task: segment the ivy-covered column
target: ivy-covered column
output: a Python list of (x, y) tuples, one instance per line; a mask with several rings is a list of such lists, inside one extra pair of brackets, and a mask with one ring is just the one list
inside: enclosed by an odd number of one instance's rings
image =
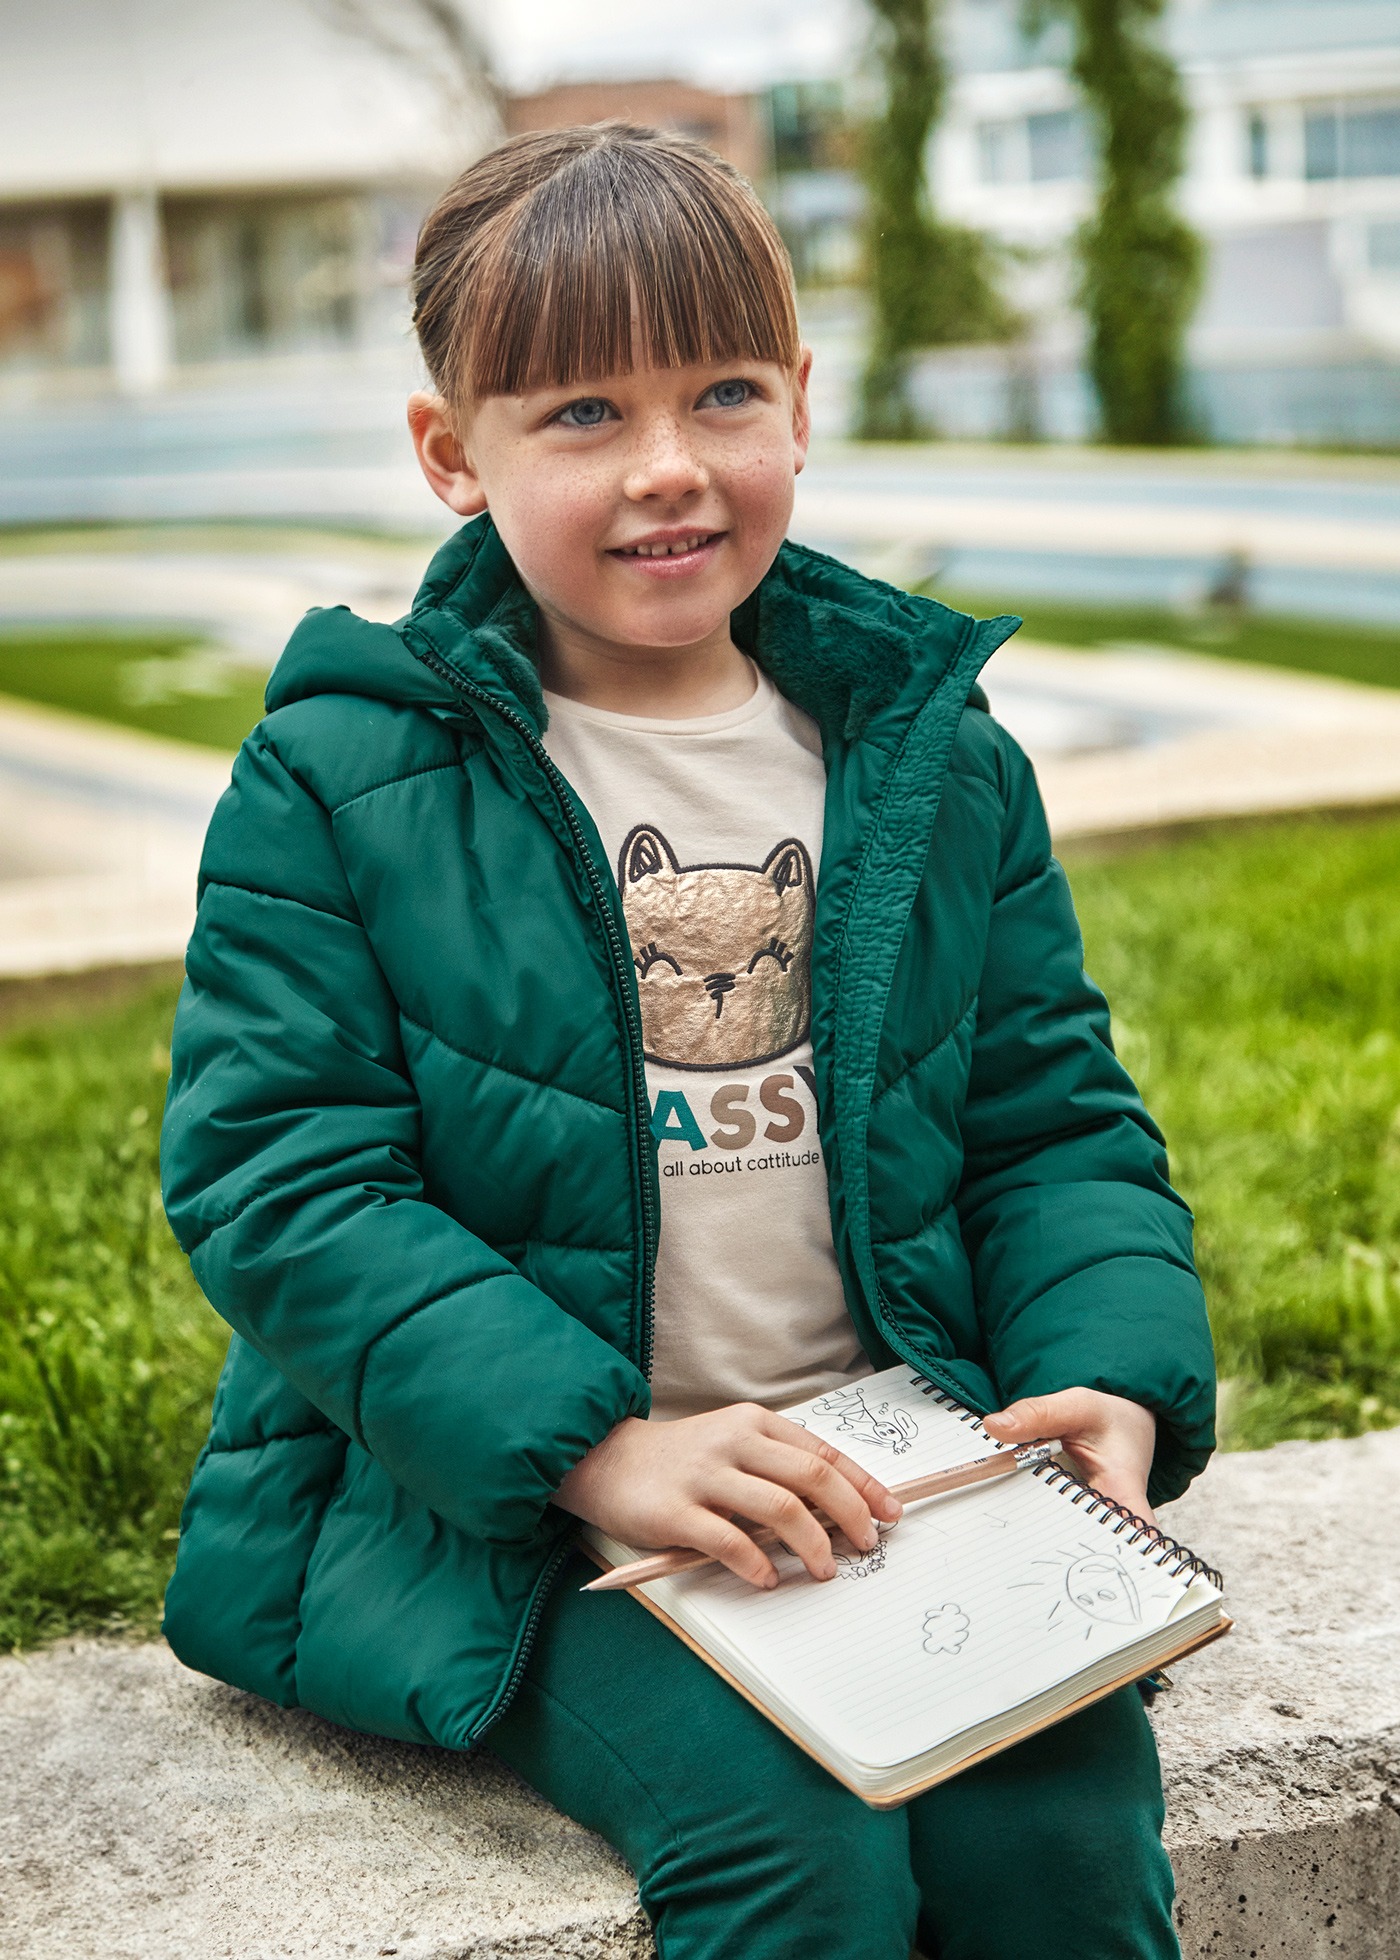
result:
[(1104, 438), (1118, 444), (1163, 444), (1190, 434), (1183, 390), (1185, 334), (1201, 287), (1201, 242), (1175, 209), (1174, 192), (1183, 164), (1189, 112), (1177, 68), (1154, 36), (1165, 0), (1054, 0), (1054, 10), (1068, 16), (1074, 31), (1073, 74), (1090, 105), (1100, 144), (1098, 208), (1079, 234), (1080, 298), (1089, 321), (1089, 370), (1097, 393)]
[(862, 380), (858, 434), (871, 439), (907, 439), (925, 433), (909, 397), (909, 373), (913, 352), (932, 345), (1005, 338), (1015, 322), (998, 294), (993, 274), (993, 248), (982, 235), (937, 221), (926, 188), (926, 150), (947, 86), (944, 66), (935, 46), (930, 0), (869, 0), (876, 20), (876, 51), (884, 85), (884, 112), (866, 132), (863, 162), (868, 201), (867, 236), (868, 279), (873, 316), (869, 352)]

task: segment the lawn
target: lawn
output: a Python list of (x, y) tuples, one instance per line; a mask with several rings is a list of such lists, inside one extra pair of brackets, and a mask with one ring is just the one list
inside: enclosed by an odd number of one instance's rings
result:
[(1375, 815), (1347, 820), (1308, 818), (1210, 830), (1186, 841), (1096, 859), (1086, 848), (1066, 855), (1085, 932), (1087, 965), (1113, 1002), (1117, 1044), (1169, 1140), (1174, 1179), (1198, 1215), (1198, 1247), (1224, 1379), (1226, 1441), (1240, 1448), (1400, 1424), (1400, 817)]
[[(1227, 1441), (1238, 1448), (1400, 1422), (1400, 818), (1388, 816), (1236, 826), (1109, 857), (1079, 847), (1069, 862), (1093, 972), (1115, 1002), (1118, 1041), (1169, 1138), (1176, 1179), (1198, 1213), (1198, 1240), (1228, 1392)], [(200, 1299), (158, 1209), (156, 1142), (175, 980), (139, 976), (0, 989), (0, 1649), (29, 1644), (69, 1628), (155, 1629), (183, 1490), (200, 1441), (227, 1332)]]
[(169, 634), (86, 633), (6, 633), (0, 636), (0, 696), (10, 695), (168, 737), (226, 750), (235, 749), (261, 715), (266, 676), (184, 636)]
[(182, 1491), (202, 1436), (227, 1331), (203, 1302), (164, 1221), (157, 1190), (157, 1134), (169, 1063), (167, 1044), (178, 981), (135, 974), (98, 982), (0, 985), (0, 1652), (73, 1628), (154, 1630), (171, 1559)]

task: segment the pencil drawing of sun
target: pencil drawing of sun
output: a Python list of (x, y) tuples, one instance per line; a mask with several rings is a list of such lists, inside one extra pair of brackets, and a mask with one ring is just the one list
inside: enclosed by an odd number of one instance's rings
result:
[(1011, 1589), (1053, 1586), (1054, 1596), (1045, 1621), (1047, 1629), (1057, 1630), (1068, 1625), (1081, 1624), (1085, 1641), (1091, 1639), (1096, 1625), (1134, 1626), (1141, 1623), (1141, 1605), (1136, 1584), (1122, 1562), (1113, 1555), (1081, 1540), (1077, 1547), (1060, 1551), (1055, 1558), (1032, 1561), (1037, 1566), (1051, 1568), (1044, 1576)]

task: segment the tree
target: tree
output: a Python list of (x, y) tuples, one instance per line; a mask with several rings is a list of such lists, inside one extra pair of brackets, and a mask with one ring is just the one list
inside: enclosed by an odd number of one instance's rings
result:
[(496, 107), (498, 94), (488, 53), (464, 0), (321, 0), (322, 13), (339, 29), (378, 48), (430, 84), (450, 114), (477, 111), (485, 102)]
[(1089, 320), (1089, 371), (1098, 396), (1103, 434), (1111, 443), (1166, 444), (1189, 433), (1183, 385), (1185, 333), (1201, 287), (1201, 242), (1175, 209), (1173, 193), (1182, 168), (1189, 112), (1177, 69), (1153, 36), (1165, 0), (1049, 0), (1069, 20), (1075, 37), (1071, 70), (1091, 108), (1099, 139), (1099, 191), (1096, 212), (1079, 232), (1079, 297)]
[(995, 250), (983, 235), (939, 221), (930, 206), (926, 185), (926, 146), (946, 92), (946, 70), (934, 46), (930, 0), (870, 0), (876, 19), (876, 47), (885, 86), (885, 112), (867, 130), (862, 164), (868, 194), (867, 249), (873, 318), (871, 341), (861, 389), (860, 434), (870, 438), (903, 439), (923, 433), (908, 392), (911, 357), (915, 350), (933, 345), (1006, 338), (1015, 330), (1016, 319), (997, 292)]

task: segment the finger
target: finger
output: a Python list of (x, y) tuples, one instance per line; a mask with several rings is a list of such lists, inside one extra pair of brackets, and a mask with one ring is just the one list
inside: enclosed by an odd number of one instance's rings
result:
[[(843, 1472), (839, 1463), (765, 1437), (754, 1441), (742, 1459), (740, 1468), (792, 1490), (810, 1505), (827, 1514), (856, 1546), (870, 1550), (879, 1538), (869, 1500)], [(884, 1488), (876, 1484), (877, 1492)]]
[(765, 1425), (762, 1433), (785, 1446), (799, 1450), (832, 1467), (848, 1482), (864, 1501), (870, 1512), (892, 1522), (902, 1515), (903, 1506), (881, 1481), (826, 1440), (781, 1417), (772, 1417), (772, 1427)]
[(783, 1542), (802, 1562), (815, 1580), (833, 1579), (837, 1571), (829, 1535), (800, 1497), (782, 1484), (734, 1470), (716, 1481), (712, 1502), (726, 1510), (732, 1509), (745, 1519), (773, 1528)]
[(1070, 1458), (1077, 1471), (1090, 1486), (1113, 1503), (1121, 1506), (1154, 1527), (1159, 1528), (1154, 1514), (1149, 1504), (1140, 1471), (1107, 1463), (1100, 1456), (1083, 1454), (1067, 1447), (1065, 1454)]
[(770, 1589), (777, 1585), (779, 1576), (773, 1563), (747, 1533), (731, 1520), (701, 1506), (696, 1506), (684, 1513), (678, 1521), (674, 1543), (705, 1553), (725, 1566), (738, 1577), (759, 1588)]
[(1017, 1442), (1057, 1437), (1067, 1439), (1097, 1426), (1095, 1405), (1088, 1391), (1077, 1387), (1047, 1395), (1023, 1398), (982, 1419), (984, 1426), (997, 1441)]

